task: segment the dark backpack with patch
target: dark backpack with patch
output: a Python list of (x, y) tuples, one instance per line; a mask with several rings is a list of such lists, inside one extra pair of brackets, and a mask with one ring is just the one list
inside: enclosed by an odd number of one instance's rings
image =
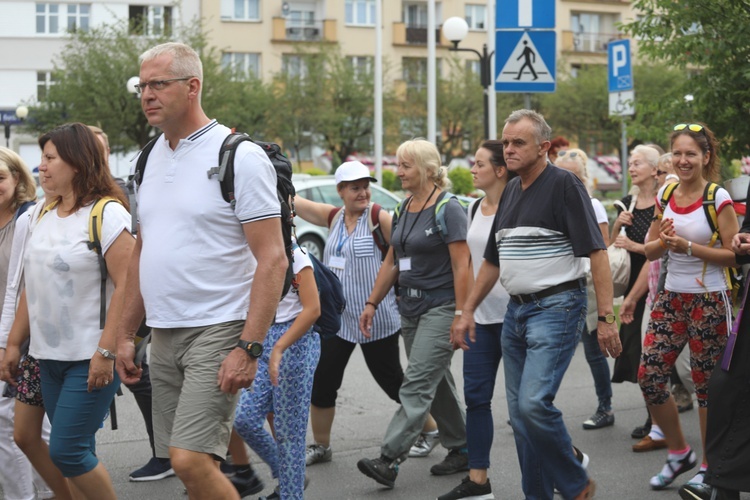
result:
[[(282, 299), (289, 289), (293, 278), (293, 253), (292, 238), (294, 231), (294, 197), (296, 193), (292, 180), (292, 164), (282, 152), (280, 147), (274, 143), (256, 141), (246, 134), (242, 133), (232, 132), (224, 141), (219, 151), (218, 165), (207, 170), (208, 178), (217, 175), (224, 200), (234, 209), (236, 203), (234, 189), (234, 161), (238, 145), (245, 141), (249, 141), (261, 147), (268, 157), (274, 167), (277, 178), (277, 194), (281, 208), (282, 232), (286, 253), (289, 263), (287, 270), (282, 293)], [(139, 154), (134, 174), (129, 177), (129, 187), (131, 211), (133, 215), (133, 229), (137, 228), (135, 197), (135, 186), (140, 186), (143, 179), (148, 157), (156, 142), (162, 136), (160, 134), (146, 144)]]

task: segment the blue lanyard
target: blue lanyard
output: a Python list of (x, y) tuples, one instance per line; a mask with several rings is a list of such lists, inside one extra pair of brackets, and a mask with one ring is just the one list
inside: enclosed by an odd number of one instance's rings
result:
[[(340, 241), (336, 249), (336, 255), (341, 257), (341, 250), (344, 245), (349, 239), (350, 235), (346, 233), (346, 229), (345, 228), (346, 224), (345, 217), (345, 213), (346, 212), (342, 213), (340, 229), (341, 236), (340, 237)], [(356, 225), (355, 230), (356, 232)]]

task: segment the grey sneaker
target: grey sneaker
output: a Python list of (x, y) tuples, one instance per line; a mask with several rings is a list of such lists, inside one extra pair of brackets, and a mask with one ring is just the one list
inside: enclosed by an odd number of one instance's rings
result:
[(394, 487), (398, 472), (398, 464), (381, 454), (381, 457), (374, 459), (361, 459), (357, 464), (358, 469), (364, 474), (390, 489)]
[(596, 410), (598, 411), (582, 424), (584, 430), (598, 429), (613, 425), (615, 421), (614, 413), (610, 412), (606, 412), (601, 410)]
[(332, 451), (331, 447), (325, 447), (318, 444), (308, 445), (306, 452), (306, 465), (309, 466), (318, 463), (330, 462), (332, 459)]
[(441, 475), (448, 475), (463, 471), (469, 471), (468, 462), (468, 455), (466, 449), (451, 449), (443, 461), (433, 466), (430, 470), (431, 474), (440, 476)]
[(439, 433), (437, 430), (431, 432), (421, 433), (415, 443), (411, 448), (408, 456), (411, 458), (428, 456), (435, 447), (440, 443), (439, 437)]

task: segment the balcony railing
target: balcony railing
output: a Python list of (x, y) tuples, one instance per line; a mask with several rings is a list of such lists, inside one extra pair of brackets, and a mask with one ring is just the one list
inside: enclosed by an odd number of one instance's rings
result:
[(336, 20), (330, 20), (300, 21), (295, 21), (279, 17), (273, 17), (273, 42), (336, 42)]
[[(409, 26), (402, 22), (395, 22), (393, 30), (393, 45), (427, 45), (427, 28), (418, 26)], [(442, 45), (441, 31), (438, 27), (436, 30), (436, 45)]]
[(584, 32), (562, 31), (562, 50), (571, 52), (601, 53), (606, 54), (610, 42), (621, 39), (623, 35), (618, 33), (596, 33)]

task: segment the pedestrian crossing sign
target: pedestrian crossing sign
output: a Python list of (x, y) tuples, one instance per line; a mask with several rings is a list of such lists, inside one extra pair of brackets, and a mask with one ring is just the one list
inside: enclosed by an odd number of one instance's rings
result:
[(495, 79), (495, 91), (500, 92), (526, 92), (530, 93), (545, 92), (554, 92), (556, 87), (556, 34), (552, 29), (542, 31), (497, 31), (496, 40), (496, 65), (499, 69)]

